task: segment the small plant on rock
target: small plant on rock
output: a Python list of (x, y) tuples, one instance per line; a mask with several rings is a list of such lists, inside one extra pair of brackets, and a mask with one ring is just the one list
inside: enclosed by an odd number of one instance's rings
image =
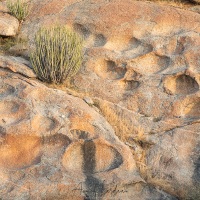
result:
[(31, 60), (33, 68), (39, 79), (46, 82), (51, 83), (59, 84), (64, 82), (65, 80), (70, 78), (76, 74), (80, 68), (82, 62), (83, 56), (83, 39), (76, 33), (70, 29), (64, 26), (55, 26), (48, 28), (42, 28), (36, 33), (35, 40), (35, 49), (31, 56)]
[(14, 16), (21, 22), (28, 16), (29, 12), (29, 5), (27, 1), (23, 0), (7, 0), (7, 2), (6, 2), (9, 12)]

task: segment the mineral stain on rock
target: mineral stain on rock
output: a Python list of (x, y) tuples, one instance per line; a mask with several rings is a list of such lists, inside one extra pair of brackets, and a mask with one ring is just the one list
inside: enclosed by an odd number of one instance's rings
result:
[(197, 161), (195, 163), (195, 168), (194, 175), (194, 179), (198, 182), (199, 182), (200, 185), (200, 156)]
[(108, 171), (114, 169), (118, 167), (123, 163), (123, 159), (120, 153), (114, 149), (111, 150), (113, 150), (114, 158), (108, 170)]
[(88, 141), (86, 140), (83, 145), (82, 147), (83, 155), (83, 171), (86, 176), (85, 185), (86, 185), (85, 196), (85, 200), (99, 199), (102, 195), (104, 190), (104, 184), (98, 179), (94, 176), (96, 165), (96, 160), (95, 156), (96, 150), (95, 143), (91, 140)]

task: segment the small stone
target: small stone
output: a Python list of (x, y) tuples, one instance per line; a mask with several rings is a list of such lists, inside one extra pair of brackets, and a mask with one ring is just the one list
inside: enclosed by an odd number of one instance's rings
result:
[(94, 104), (93, 100), (89, 97), (84, 97), (83, 100), (89, 105), (93, 105)]
[(19, 25), (19, 21), (14, 17), (8, 14), (9, 13), (0, 12), (0, 35), (3, 36), (14, 36), (18, 33)]

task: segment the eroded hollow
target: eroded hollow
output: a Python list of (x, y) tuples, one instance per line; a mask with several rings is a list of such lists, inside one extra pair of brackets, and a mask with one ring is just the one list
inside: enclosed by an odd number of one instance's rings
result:
[(191, 94), (197, 92), (199, 90), (199, 86), (197, 82), (196, 82), (194, 78), (193, 78), (188, 75), (183, 74), (178, 76), (166, 78), (166, 80), (164, 82), (164, 86), (167, 92), (171, 94)]
[(139, 46), (141, 43), (137, 38), (128, 36), (124, 35), (126, 36), (118, 36), (108, 39), (110, 40), (106, 43), (105, 48), (110, 50), (119, 51), (127, 51), (135, 48)]
[(187, 103), (183, 109), (183, 112), (186, 117), (199, 118), (200, 116), (200, 98), (198, 101), (190, 102), (188, 104)]
[(38, 136), (34, 135), (29, 135), (25, 134), (27, 135), (5, 135), (3, 142), (3, 143), (0, 144), (0, 167), (6, 168), (9, 169), (21, 169), (36, 164), (40, 162), (41, 150), (41, 140)]
[(94, 43), (94, 47), (98, 47), (103, 46), (106, 44), (107, 40), (103, 34), (98, 34), (96, 35), (95, 36)]
[(88, 28), (81, 24), (77, 23), (76, 22), (73, 26), (74, 30), (84, 37), (84, 39), (87, 39), (91, 34), (90, 30)]
[(136, 58), (130, 61), (129, 66), (138, 71), (139, 73), (144, 74), (154, 74), (162, 72), (162, 71), (168, 67), (170, 62), (170, 58), (169, 58), (165, 56), (160, 56), (152, 52), (147, 54), (146, 54), (142, 56)]
[(58, 127), (59, 123), (56, 119), (47, 117), (48, 116), (38, 115), (40, 114), (36, 115), (32, 118), (31, 124), (32, 126), (32, 130), (39, 132), (44, 132), (42, 133), (50, 132), (54, 130)]
[(66, 152), (64, 153), (62, 162), (67, 171), (72, 171), (86, 174), (87, 176), (93, 174), (112, 170), (121, 167), (119, 166), (123, 163), (123, 159), (121, 154), (113, 147), (104, 142), (92, 140), (84, 140), (84, 141), (71, 144), (66, 150)]
[(119, 79), (123, 78), (127, 70), (124, 66), (118, 66), (114, 61), (110, 60), (106, 60), (102, 59), (104, 60), (98, 60), (96, 64), (95, 73), (96, 71), (97, 75), (101, 77), (101, 78), (108, 79), (112, 80)]
[(0, 116), (2, 120), (0, 120), (0, 126), (2, 122), (6, 123), (6, 125), (13, 125), (18, 123), (23, 119), (25, 118), (29, 110), (26, 105), (25, 103), (19, 101), (13, 100), (4, 100), (0, 101)]
[(189, 97), (183, 100), (176, 103), (174, 107), (174, 111), (175, 115), (179, 117), (193, 118), (197, 119), (195, 118), (200, 118), (200, 97), (194, 96), (193, 97), (189, 96)]
[(121, 81), (121, 86), (123, 89), (127, 91), (131, 91), (139, 87), (140, 83), (138, 81), (132, 80), (125, 80)]

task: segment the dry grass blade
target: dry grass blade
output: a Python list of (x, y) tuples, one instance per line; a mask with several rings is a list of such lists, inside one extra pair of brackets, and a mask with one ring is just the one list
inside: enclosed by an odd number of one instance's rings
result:
[(7, 2), (6, 3), (9, 10), (12, 15), (14, 16), (21, 22), (28, 16), (29, 12), (29, 6), (28, 2), (27, 2), (24, 0), (7, 0)]

